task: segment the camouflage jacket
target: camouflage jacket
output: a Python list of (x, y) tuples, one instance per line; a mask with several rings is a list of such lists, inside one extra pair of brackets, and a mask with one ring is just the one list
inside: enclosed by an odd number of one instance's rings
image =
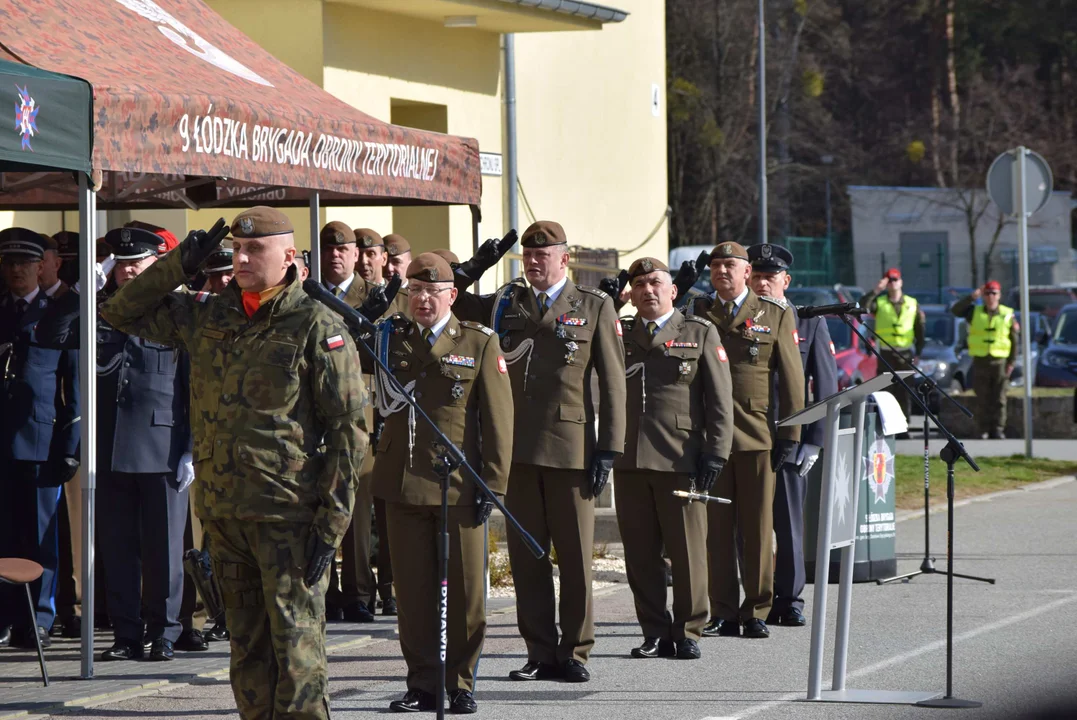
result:
[(201, 518), (258, 521), (311, 522), (324, 541), (338, 546), (350, 522), (360, 467), (368, 445), (363, 409), (368, 399), (358, 371), (357, 350), (342, 321), (305, 294), (292, 267), (286, 277), (287, 288), (247, 319), (239, 289), (234, 282), (220, 295), (172, 290), (186, 280), (177, 251), (171, 252), (115, 293), (99, 308), (103, 317), (122, 332), (187, 349), (191, 364), (191, 420), (197, 483), (193, 486), (197, 513)]

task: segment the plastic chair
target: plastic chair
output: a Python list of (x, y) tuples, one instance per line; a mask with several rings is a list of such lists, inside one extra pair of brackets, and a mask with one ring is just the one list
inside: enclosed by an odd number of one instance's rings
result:
[(30, 584), (39, 578), (43, 572), (42, 566), (35, 562), (20, 558), (0, 558), (0, 582), (12, 585), (22, 585), (25, 589), (31, 621), (31, 626), (35, 639), (44, 686), (48, 687), (49, 683), (42, 646), (37, 631), (38, 626), (35, 606), (30, 589)]

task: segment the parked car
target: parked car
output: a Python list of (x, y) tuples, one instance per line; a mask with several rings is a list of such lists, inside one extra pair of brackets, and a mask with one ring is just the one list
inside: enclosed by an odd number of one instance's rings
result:
[[(1051, 328), (1047, 318), (1040, 312), (1030, 312), (1030, 324), (1033, 329), (1030, 347), (1032, 379), (1034, 385), (1036, 381), (1037, 369), (1039, 356), (1042, 352), (1045, 345), (1050, 341), (1051, 333)], [(1014, 367), (1009, 379), (1011, 385), (1023, 385), (1023, 362), (1021, 346), (1018, 346)]]
[(964, 319), (956, 317), (945, 306), (937, 305), (922, 305), (925, 316), (925, 345), (920, 357), (919, 368), (924, 374), (932, 378), (937, 386), (948, 392), (962, 390), (969, 386), (969, 374), (972, 360), (967, 347), (967, 324)]
[(937, 288), (905, 290), (906, 294), (916, 298), (921, 305), (925, 305), (940, 304), (946, 306), (951, 305), (958, 300), (972, 293), (973, 289), (971, 288), (959, 286), (942, 286), (941, 291)]
[(866, 292), (861, 287), (857, 286), (844, 285), (839, 283), (834, 286), (835, 292), (842, 298), (840, 302), (854, 302), (858, 303), (860, 299)]
[(785, 299), (794, 306), (809, 306), (835, 304), (843, 301), (833, 287), (823, 287), (790, 287), (785, 290)]
[[(1044, 314), (1053, 328), (1054, 319), (1062, 308), (1071, 303), (1077, 302), (1077, 296), (1074, 291), (1067, 288), (1056, 286), (1029, 286), (1029, 312), (1039, 312)], [(1020, 288), (1014, 286), (1007, 294), (1006, 304), (1018, 311), (1021, 309), (1020, 302)]]
[(860, 338), (839, 317), (825, 317), (833, 344), (838, 372), (838, 389), (842, 390), (874, 377), (877, 373), (877, 358), (865, 349)]
[(1077, 303), (1063, 306), (1057, 314), (1050, 340), (1039, 354), (1035, 379), (1036, 385), (1044, 387), (1070, 387), (1077, 386)]

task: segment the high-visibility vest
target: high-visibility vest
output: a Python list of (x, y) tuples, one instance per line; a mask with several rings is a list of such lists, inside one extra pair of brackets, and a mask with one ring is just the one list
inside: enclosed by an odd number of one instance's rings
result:
[(882, 296), (876, 299), (877, 309), (875, 314), (876, 332), (881, 338), (897, 349), (907, 349), (912, 347), (915, 339), (914, 326), (918, 311), (918, 304), (915, 298), (904, 295), (900, 315), (887, 296)]
[(969, 330), (968, 342), (970, 356), (978, 357), (1008, 358), (1011, 350), (1011, 329), (1014, 317), (1014, 310), (1008, 306), (1000, 305), (997, 313), (991, 316), (981, 304), (974, 308)]

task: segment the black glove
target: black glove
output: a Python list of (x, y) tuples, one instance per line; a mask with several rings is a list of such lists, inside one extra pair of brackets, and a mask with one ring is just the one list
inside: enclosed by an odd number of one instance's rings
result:
[(726, 459), (707, 453), (702, 453), (697, 464), (696, 485), (696, 491), (702, 494), (709, 494), (714, 484), (721, 473), (727, 461)]
[(629, 281), (628, 270), (622, 269), (617, 277), (611, 277), (603, 278), (599, 283), (599, 289), (611, 296), (616, 310), (620, 310), (625, 304), (620, 298), (621, 294)]
[(709, 272), (711, 258), (711, 254), (704, 250), (697, 258), (695, 262), (695, 267), (697, 274), (697, 278), (705, 272)]
[(465, 276), (473, 282), (478, 282), (484, 272), (497, 263), (517, 242), (517, 234), (515, 230), (511, 230), (501, 240), (489, 239), (482, 244), (473, 257), (466, 261), (462, 262), (456, 270), (456, 274)]
[(304, 578), (308, 587), (314, 587), (324, 575), (336, 555), (336, 548), (324, 542), (318, 534), (312, 530), (307, 549), (307, 565)]
[(604, 450), (595, 450), (590, 469), (590, 480), (592, 497), (597, 498), (606, 486), (615, 459), (619, 457), (620, 453)]
[(74, 477), (78, 470), (79, 466), (79, 462), (77, 458), (70, 457), (66, 457), (55, 458), (48, 463), (47, 472), (48, 477), (44, 478), (47, 482), (47, 487), (58, 487), (68, 482)]
[(191, 231), (179, 245), (182, 269), (189, 277), (194, 275), (205, 260), (217, 250), (223, 240), (229, 233), (230, 229), (224, 218), (220, 218), (209, 231), (197, 230)]
[(772, 468), (776, 473), (780, 467), (787, 462), (791, 462), (795, 459), (795, 455), (799, 444), (795, 441), (787, 439), (780, 439), (776, 441), (771, 454)]
[(402, 283), (401, 276), (395, 273), (385, 286), (375, 286), (370, 289), (367, 297), (359, 308), (359, 312), (370, 322), (375, 323), (385, 314), (397, 294)]
[(479, 490), (475, 495), (476, 512), (476, 523), (481, 526), (488, 520), (494, 508), (494, 504), (487, 494)]
[(693, 286), (699, 277), (699, 273), (693, 261), (684, 261), (680, 269), (677, 274), (673, 279), (672, 283), (677, 289), (677, 298), (683, 298)]

